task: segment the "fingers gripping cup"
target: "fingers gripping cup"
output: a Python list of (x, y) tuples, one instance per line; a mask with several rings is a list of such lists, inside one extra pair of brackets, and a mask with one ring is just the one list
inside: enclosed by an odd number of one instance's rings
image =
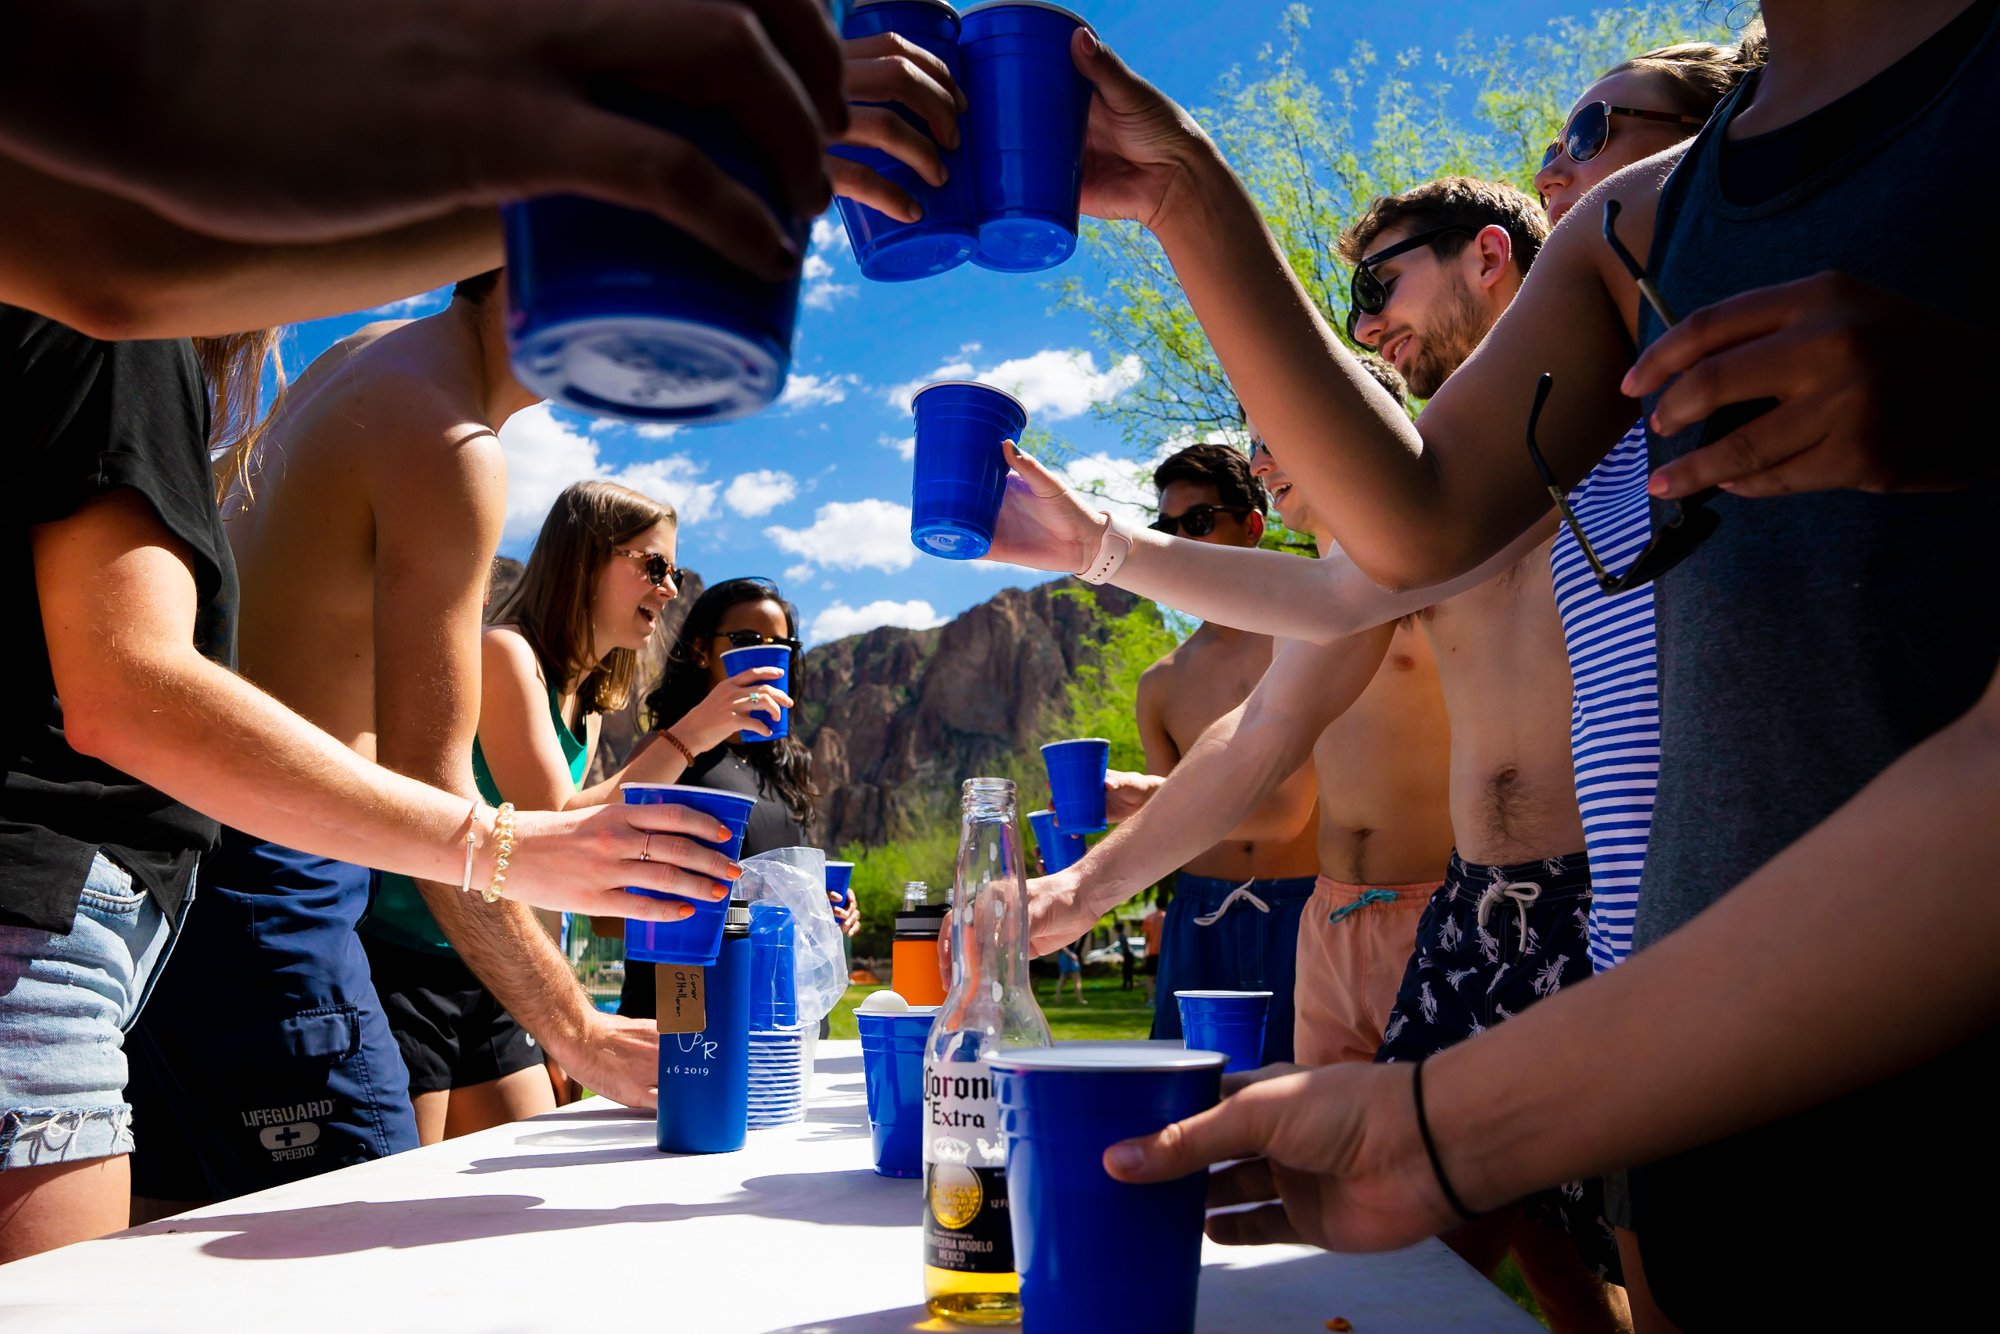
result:
[(855, 1012), (863, 1053), (865, 1083), (875, 1169), (879, 1175), (902, 1178), (922, 1177), (923, 1070), (925, 1045), (937, 1007), (912, 1007), (905, 1012), (876, 1012), (860, 1007)]
[(1078, 835), (1102, 831), (1108, 827), (1105, 793), (1109, 743), (1105, 739), (1089, 738), (1046, 744), (1041, 749), (1051, 789), (1051, 803), (1060, 831)]
[(913, 401), (916, 426), (911, 539), (918, 548), (941, 558), (960, 560), (976, 559), (989, 551), (1009, 469), (1001, 445), (1006, 439), (1018, 440), (1027, 423), (1026, 410), (1013, 396), (989, 386), (967, 381), (941, 381), (919, 391)]
[(1078, 15), (1042, 0), (1000, 0), (968, 9), (962, 17), (959, 49), (968, 108), (966, 140), (978, 205), (978, 248), (972, 259), (981, 267), (1004, 272), (1032, 272), (1054, 267), (1070, 256), (1076, 246), (1084, 145), (1093, 87), (1074, 67), (1070, 46), (1076, 29), (1089, 26)]
[[(838, 145), (829, 151), (869, 168), (910, 193), (922, 209), (921, 219), (907, 224), (844, 196), (835, 200), (863, 276), (880, 282), (908, 281), (944, 272), (970, 258), (978, 242), (973, 174), (966, 165), (962, 149), (941, 152), (947, 178), (943, 186), (932, 187), (910, 166), (874, 148)], [(860, 0), (841, 25), (842, 36), (851, 40), (891, 32), (939, 57), (957, 81), (959, 16), (945, 0)], [(931, 134), (924, 120), (899, 105), (889, 109), (927, 138)]]
[[(725, 899), (713, 900), (687, 899), (695, 911), (691, 916), (672, 922), (626, 920), (625, 928), (627, 960), (703, 966), (716, 961), (729, 902)], [(621, 784), (625, 804), (680, 804), (712, 817), (728, 829), (729, 837), (722, 841), (702, 840), (733, 860), (738, 857), (754, 798), (699, 787), (655, 784)], [(637, 887), (628, 887), (628, 892), (656, 898), (674, 897)]]
[(1186, 1048), (1223, 1053), (1227, 1058), (1226, 1073), (1258, 1069), (1264, 1064), (1262, 1053), (1269, 1006), (1274, 993), (1268, 991), (1187, 990), (1174, 992), (1180, 1011)]
[[(997, 1052), (990, 1057), (1005, 1144), (1007, 1185), (1016, 1267), (1021, 1279), (1024, 1334), (1191, 1334), (1195, 1323), (1207, 1173), (1198, 1171), (1174, 1181), (1137, 1186), (1114, 1181), (1102, 1168), (1102, 1153), (1116, 1141), (1152, 1133), (1216, 1104), (1224, 1058), (1213, 1052), (1184, 1050), (1172, 1042), (1066, 1043), (1048, 1049)], [(1145, 1282), (1119, 1285), (1115, 1302), (1104, 1300), (1107, 1274), (1143, 1274)]]
[[(759, 686), (773, 688), (790, 695), (791, 648), (786, 645), (761, 645), (751, 647), (730, 649), (720, 655), (725, 673), (731, 677), (754, 668), (773, 667), (784, 669), (785, 675), (777, 679), (761, 682)], [(759, 716), (771, 723), (771, 734), (767, 736), (750, 731), (738, 731), (739, 740), (744, 743), (761, 743), (789, 735), (789, 708), (777, 708), (775, 715), (767, 710), (758, 710)]]
[(835, 861), (828, 860), (825, 864), (825, 884), (830, 896), (836, 899), (842, 907), (852, 906), (851, 879), (855, 864), (851, 862)]
[[(641, 421), (722, 420), (754, 413), (778, 397), (788, 372), (799, 294), (799, 275), (768, 283), (734, 266), (680, 229), (652, 215), (576, 197), (557, 196), (508, 205), (503, 210), (511, 365), (518, 379), (536, 393), (581, 411)], [(606, 99), (607, 109), (640, 119), (685, 138), (760, 197), (786, 225), (801, 254), (808, 222), (790, 216), (779, 200), (772, 177), (727, 112), (671, 103), (652, 94), (628, 93)]]
[(1058, 829), (1056, 814), (1051, 810), (1030, 812), (1027, 818), (1040, 853), (1044, 874), (1052, 875), (1073, 865), (1085, 856), (1086, 844), (1082, 835), (1065, 833)]

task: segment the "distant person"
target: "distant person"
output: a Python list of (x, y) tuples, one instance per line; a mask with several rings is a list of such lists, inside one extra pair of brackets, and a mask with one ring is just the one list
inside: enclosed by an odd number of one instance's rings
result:
[[(1311, 766), (1302, 766), (1222, 837), (1176, 870), (1173, 902), (1161, 933), (1152, 1038), (1177, 1040), (1182, 1034), (1177, 989), (1270, 989), (1274, 994), (1264, 1053), (1266, 1061), (1292, 1060), (1292, 994), (1300, 915), (1314, 890), (1317, 789)], [(1164, 779), (1213, 722), (1241, 704), (1271, 664), (1273, 639), (1209, 621), (1143, 672), (1135, 696), (1147, 773)], [(1186, 446), (1163, 461), (1153, 472), (1159, 515), (1152, 528), (1212, 545), (1257, 548), (1265, 533), (1267, 496), (1241, 449), (1220, 442)]]
[(1135, 951), (1126, 924), (1120, 923), (1118, 927), (1117, 948), (1120, 957), (1121, 977), (1121, 990), (1128, 992), (1134, 990), (1135, 966)]
[[(812, 754), (795, 735), (771, 741), (739, 741), (737, 727), (702, 711), (705, 702), (716, 699), (728, 680), (720, 655), (733, 648), (783, 643), (792, 649), (795, 688), (802, 663), (796, 612), (772, 581), (754, 576), (724, 580), (704, 590), (683, 619), (660, 682), (645, 700), (653, 731), (644, 743), (679, 752), (691, 760), (680, 782), (756, 798), (740, 854), (745, 857), (780, 848), (816, 846), (818, 788), (812, 779)], [(628, 966), (621, 991), (619, 1014), (649, 1020), (655, 1017), (655, 979), (650, 966)], [(833, 911), (850, 937), (860, 926), (859, 906), (835, 904)]]
[[(693, 893), (700, 883), (681, 866), (726, 875), (728, 862), (711, 852), (675, 854), (660, 833), (701, 828), (701, 819), (679, 807), (561, 814), (505, 813), (376, 766), (236, 674), (236, 571), (217, 508), (211, 451), (232, 471), (257, 447), (255, 395), (270, 342), (259, 335), (207, 341), (100, 342), (28, 312), (0, 307), (0, 414), (8, 423), (14, 491), (1, 620), (17, 629), (18, 707), (10, 713), (0, 857), (10, 868), (0, 895), (0, 1139), (0, 1262), (112, 1231), (131, 1218), (128, 1156), (134, 1145), (123, 1034), (139, 1016), (189, 902), (197, 864), (216, 847), (219, 821), (316, 859), (367, 860), (497, 897), (600, 912), (625, 883)], [(299, 1056), (397, 1062), (384, 1030), (369, 1035), (344, 997), (293, 1027)], [(303, 1150), (312, 1133), (280, 1113), (299, 1105), (275, 1080), (234, 1110), (243, 1134)], [(228, 1003), (202, 1016), (202, 1035), (224, 1040), (242, 1013), (290, 985), (283, 972), (233, 977)], [(683, 903), (648, 899), (649, 916), (678, 915)], [(637, 860), (650, 836), (665, 852), (653, 865)], [(497, 861), (510, 836), (512, 857), (503, 874)]]
[(1052, 999), (1060, 1003), (1066, 981), (1073, 983), (1078, 1004), (1088, 1004), (1083, 992), (1082, 972), (1076, 946), (1066, 945), (1057, 950), (1058, 979)]
[(1170, 887), (1158, 890), (1153, 904), (1141, 920), (1141, 927), (1143, 943), (1142, 982), (1145, 998), (1149, 1006), (1155, 1003), (1156, 981), (1164, 928), (1172, 893)]

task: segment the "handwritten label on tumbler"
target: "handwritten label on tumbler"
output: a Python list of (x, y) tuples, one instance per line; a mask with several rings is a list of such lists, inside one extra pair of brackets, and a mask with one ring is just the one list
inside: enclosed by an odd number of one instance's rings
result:
[(701, 966), (658, 963), (655, 967), (656, 981), (657, 1031), (662, 1034), (690, 1034), (703, 1032), (707, 1026), (705, 972)]

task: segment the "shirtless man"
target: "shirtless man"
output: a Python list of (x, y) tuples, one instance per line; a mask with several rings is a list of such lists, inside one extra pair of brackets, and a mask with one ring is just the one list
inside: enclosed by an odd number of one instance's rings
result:
[[(1450, 810), (1456, 848), (1420, 922), (1377, 1060), (1415, 1060), (1432, 1054), (1591, 974), (1585, 937), (1590, 888), (1568, 739), (1572, 685), (1548, 568), (1555, 518), (1547, 516), (1495, 557), (1452, 583), (1396, 594), (1380, 589), (1339, 553), (1314, 597), (1315, 635), (1329, 641), (1429, 605), (1421, 623), (1432, 645), (1451, 727)], [(1420, 397), (1429, 398), (1473, 351), (1513, 298), (1548, 229), (1537, 201), (1512, 187), (1449, 177), (1376, 202), (1340, 239), (1342, 254), (1383, 288), (1377, 311), (1356, 318), (1355, 340), (1380, 349)], [(1147, 554), (1112, 571), (1118, 585), (1193, 613), (1275, 633), (1299, 631), (1296, 597), (1268, 577), (1275, 563), (1258, 553), (1199, 549), (1140, 534)], [(991, 557), (1095, 573), (1108, 520), (1089, 513), (1030, 459), (1019, 460)], [(1587, 1286), (1562, 1273), (1566, 1254), (1522, 1256), (1531, 1281), (1560, 1328), (1599, 1327), (1608, 1316)], [(1564, 1224), (1599, 1272), (1609, 1272), (1616, 1258), (1597, 1216), (1595, 1193), (1571, 1188), (1536, 1201), (1535, 1215)], [(1089, 860), (1032, 886), (1035, 941), (1044, 940), (1043, 918), (1064, 920), (1110, 889), (1097, 883)], [(1496, 1222), (1454, 1238), (1474, 1264), (1490, 1271), (1509, 1241), (1509, 1230)], [(1158, 825), (1175, 833), (1216, 812), (1228, 788), (1207, 786)], [(1301, 683), (1300, 692), (1338, 693), (1352, 673), (1329, 661)], [(1516, 1229), (1516, 1244), (1543, 1253), (1547, 1229)]]
[[(1292, 998), (1300, 915), (1313, 891), (1316, 791), (1311, 772), (1301, 765), (1221, 839), (1180, 866), (1161, 941), (1152, 1038), (1179, 1040), (1182, 1032), (1176, 989), (1272, 990), (1274, 997), (1263, 1049), (1264, 1063), (1293, 1060)], [(1141, 675), (1135, 704), (1148, 775), (1165, 778), (1215, 719), (1239, 706), (1269, 669), (1273, 647), (1271, 637), (1207, 621)], [(1243, 454), (1230, 445), (1203, 443), (1184, 448), (1161, 463), (1152, 477), (1159, 496), (1156, 530), (1208, 543), (1255, 548), (1264, 534), (1266, 495)]]

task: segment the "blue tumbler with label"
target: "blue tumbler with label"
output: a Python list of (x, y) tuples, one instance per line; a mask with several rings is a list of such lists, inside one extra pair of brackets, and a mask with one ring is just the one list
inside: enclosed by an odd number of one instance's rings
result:
[[(662, 1152), (707, 1154), (739, 1151), (746, 1143), (748, 1120), (748, 1040), (751, 1003), (752, 968), (749, 905), (737, 903), (730, 905), (716, 961), (701, 972), (707, 1014), (705, 1026), (699, 1033), (660, 1033), (657, 1130), (657, 1146)], [(660, 1002), (664, 1009), (669, 997), (663, 984)]]
[[(836, 145), (829, 152), (868, 167), (909, 193), (923, 210), (916, 222), (902, 222), (843, 195), (835, 200), (862, 274), (871, 280), (889, 282), (914, 280), (950, 270), (970, 258), (978, 243), (973, 176), (960, 149), (940, 151), (947, 178), (942, 186), (931, 187), (913, 168), (875, 148)], [(892, 33), (937, 56), (957, 81), (959, 17), (947, 0), (858, 0), (842, 26), (842, 35), (850, 40)], [(925, 120), (898, 104), (889, 108), (926, 138), (933, 137)]]
[[(514, 375), (533, 392), (579, 411), (645, 422), (721, 421), (754, 413), (778, 398), (788, 373), (800, 288), (799, 272), (771, 283), (738, 268), (679, 228), (651, 214), (572, 196), (553, 196), (507, 205), (502, 210), (508, 298), (507, 329)], [(809, 222), (791, 216), (779, 198), (771, 173), (727, 111), (675, 103), (651, 93), (626, 90), (604, 95), (606, 109), (645, 121), (689, 140), (770, 206), (803, 254)]]
[(1093, 88), (1074, 66), (1070, 47), (1076, 30), (1090, 26), (1076, 14), (1043, 0), (997, 0), (968, 9), (962, 16), (959, 49), (969, 110), (965, 116), (967, 155), (975, 179), (979, 243), (972, 262), (1002, 272), (1035, 272), (1058, 265), (1076, 249), (1083, 155)]

